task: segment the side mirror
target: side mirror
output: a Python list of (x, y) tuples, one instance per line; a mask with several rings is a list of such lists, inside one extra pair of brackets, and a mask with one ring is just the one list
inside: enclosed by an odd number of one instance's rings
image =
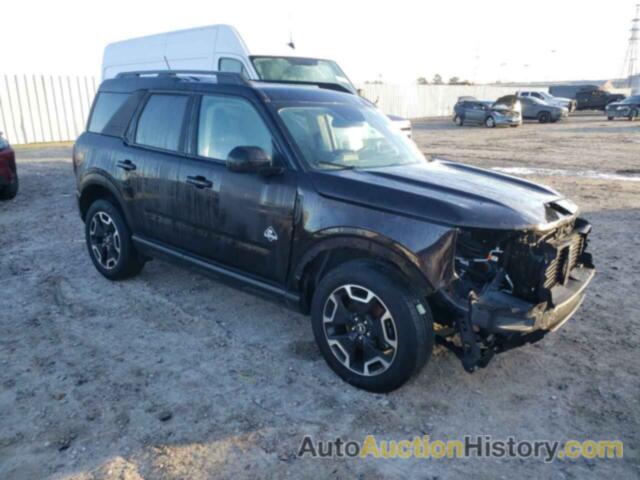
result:
[(273, 164), (272, 160), (262, 148), (253, 146), (237, 146), (228, 155), (226, 164), (228, 169), (233, 172), (242, 173), (256, 173), (263, 169), (271, 168)]

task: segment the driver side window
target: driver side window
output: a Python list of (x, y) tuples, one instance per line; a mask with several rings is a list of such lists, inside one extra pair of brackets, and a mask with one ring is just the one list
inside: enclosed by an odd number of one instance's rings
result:
[(248, 101), (241, 98), (222, 96), (207, 95), (202, 97), (199, 115), (197, 146), (197, 154), (202, 157), (226, 161), (230, 151), (239, 146), (250, 146), (259, 147), (264, 150), (269, 157), (273, 157), (273, 143), (270, 131), (256, 110)]

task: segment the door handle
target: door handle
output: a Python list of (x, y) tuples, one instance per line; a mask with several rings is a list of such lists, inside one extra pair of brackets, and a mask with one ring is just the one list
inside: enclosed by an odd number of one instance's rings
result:
[(122, 169), (126, 171), (132, 171), (136, 170), (136, 166), (131, 160), (127, 159), (126, 160), (122, 160), (117, 162), (117, 167)]
[(186, 182), (198, 188), (202, 189), (207, 188), (211, 188), (213, 185), (213, 183), (205, 177), (199, 175), (197, 176), (187, 176)]

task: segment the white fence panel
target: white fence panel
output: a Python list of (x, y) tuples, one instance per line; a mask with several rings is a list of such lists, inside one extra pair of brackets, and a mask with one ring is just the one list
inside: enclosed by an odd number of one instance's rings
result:
[[(84, 129), (91, 105), (97, 89), (97, 78), (90, 76), (68, 76), (0, 74), (0, 129), (12, 144), (59, 141), (73, 141)], [(384, 113), (397, 115), (408, 118), (447, 116), (451, 115), (458, 96), (474, 96), (483, 100), (494, 100), (504, 95), (515, 93), (516, 87), (484, 86), (416, 85), (365, 84), (361, 87), (363, 95), (371, 101), (377, 101), (378, 106)]]
[(387, 114), (397, 115), (407, 118), (413, 118), (447, 116), (452, 115), (454, 106), (459, 96), (474, 96), (482, 100), (495, 100), (502, 96), (515, 93), (516, 89), (512, 87), (500, 87), (479, 85), (473, 86), (427, 85), (398, 85), (376, 84), (364, 84), (362, 88), (362, 94), (368, 99), (377, 103), (380, 110)]
[(59, 141), (73, 141), (83, 131), (97, 88), (96, 78), (89, 76), (67, 76), (3, 74), (0, 78), (0, 130), (11, 143), (18, 144)]

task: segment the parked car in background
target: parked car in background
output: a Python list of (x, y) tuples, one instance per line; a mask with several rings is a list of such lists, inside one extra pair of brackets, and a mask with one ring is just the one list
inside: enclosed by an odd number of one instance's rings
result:
[(577, 110), (604, 110), (608, 104), (625, 99), (625, 95), (612, 93), (598, 88), (592, 89), (584, 89), (576, 93)]
[[(218, 24), (189, 29), (167, 32), (115, 42), (107, 45), (104, 51), (102, 67), (102, 79), (114, 78), (119, 73), (125, 71), (150, 71), (162, 69), (182, 69), (238, 73), (249, 79), (256, 79), (277, 83), (294, 83), (312, 85), (319, 85), (339, 91), (359, 95), (358, 91), (335, 60), (312, 57), (289, 56), (290, 49), (271, 54), (262, 51), (259, 56), (251, 52), (238, 31), (232, 25)], [(411, 125), (409, 120), (395, 115), (390, 117), (396, 128), (411, 138)]]
[(569, 112), (567, 108), (553, 105), (534, 97), (520, 97), (520, 101), (522, 105), (522, 115), (524, 119), (537, 120), (541, 123), (557, 122), (559, 120), (568, 116)]
[(460, 97), (454, 108), (453, 120), (456, 125), (461, 126), (468, 124), (479, 124), (484, 125), (488, 128), (492, 128), (498, 126), (509, 126), (516, 127), (522, 124), (522, 118), (517, 104), (510, 104), (488, 101), (481, 101), (472, 97)]
[(640, 115), (640, 95), (635, 95), (624, 99), (624, 100), (610, 103), (606, 106), (605, 113), (609, 121), (617, 118), (624, 118), (633, 121), (637, 119)]
[(14, 198), (18, 192), (19, 184), (15, 159), (15, 153), (9, 144), (9, 143), (0, 132), (0, 200), (6, 200)]
[(543, 91), (519, 91), (515, 94), (519, 97), (533, 97), (546, 102), (552, 105), (563, 107), (567, 108), (570, 113), (576, 110), (577, 103), (574, 99), (563, 97), (557, 97)]

